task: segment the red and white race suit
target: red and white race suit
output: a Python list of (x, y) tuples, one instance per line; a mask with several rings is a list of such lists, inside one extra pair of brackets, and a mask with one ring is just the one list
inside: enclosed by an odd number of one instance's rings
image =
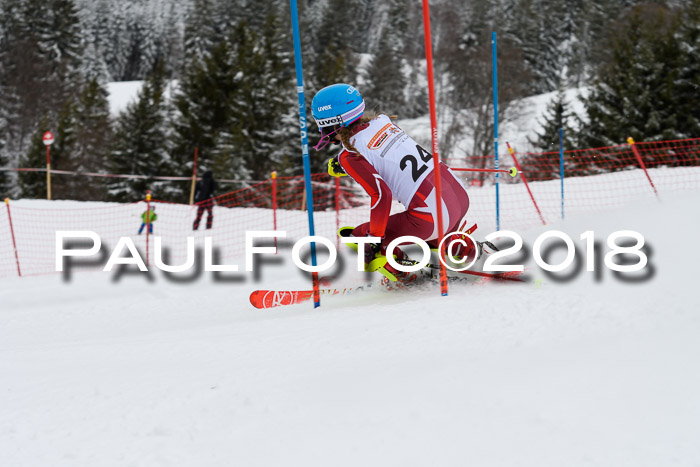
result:
[[(344, 147), (338, 157), (338, 161), (347, 174), (362, 186), (371, 198), (371, 208), (370, 221), (355, 228), (352, 236), (364, 236), (368, 234), (382, 238), (384, 247), (395, 238), (407, 235), (413, 235), (426, 241), (433, 247), (437, 246), (437, 211), (434, 180), (434, 165), (431, 153), (419, 145), (385, 115), (380, 115), (367, 123), (358, 125), (349, 141), (355, 150)], [(445, 164), (440, 163), (443, 225), (446, 233), (457, 230), (469, 207), (469, 197), (462, 183)], [(408, 209), (390, 216), (391, 202), (394, 197)]]

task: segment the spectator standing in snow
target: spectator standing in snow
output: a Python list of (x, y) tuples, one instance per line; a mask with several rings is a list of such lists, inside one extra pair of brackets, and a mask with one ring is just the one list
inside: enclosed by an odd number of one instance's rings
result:
[(193, 230), (198, 230), (199, 225), (203, 214), (206, 209), (207, 215), (206, 229), (211, 229), (213, 222), (213, 195), (217, 188), (217, 182), (214, 180), (212, 171), (206, 171), (204, 174), (202, 180), (196, 183), (194, 200), (198, 207), (196, 218), (193, 224)]
[(142, 223), (137, 234), (141, 235), (143, 231), (145, 226), (148, 225), (148, 230), (149, 234), (153, 234), (153, 222), (157, 220), (157, 216), (155, 212), (155, 206), (153, 203), (150, 208), (143, 212), (141, 216), (142, 218)]

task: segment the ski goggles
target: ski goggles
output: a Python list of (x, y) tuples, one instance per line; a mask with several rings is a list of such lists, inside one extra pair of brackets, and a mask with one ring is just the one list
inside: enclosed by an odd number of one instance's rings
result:
[(334, 117), (314, 119), (322, 135), (321, 139), (314, 149), (318, 151), (323, 149), (330, 144), (334, 142), (334, 136), (339, 129), (344, 126), (347, 126), (361, 116), (365, 108), (364, 100), (362, 100), (358, 106), (343, 114)]

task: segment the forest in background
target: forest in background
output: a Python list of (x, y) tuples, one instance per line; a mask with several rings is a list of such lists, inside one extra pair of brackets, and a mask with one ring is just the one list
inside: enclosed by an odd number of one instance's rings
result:
[[(142, 175), (191, 175), (193, 148), (199, 148), (201, 169), (212, 169), (219, 178), (243, 180), (265, 179), (273, 169), (283, 176), (302, 173), (289, 1), (211, 0), (0, 0), (0, 167), (44, 167), (46, 152), (40, 136), (50, 128), (57, 138), (51, 149), (52, 169)], [(499, 110), (502, 121), (511, 118), (519, 109), (511, 104), (527, 96), (585, 85), (590, 91), (585, 101), (586, 115), (580, 120), (571, 114), (561, 92), (547, 113), (543, 133), (532, 137), (533, 147), (549, 149), (560, 125), (568, 129), (567, 149), (620, 144), (627, 136), (646, 141), (700, 137), (700, 0), (649, 2), (614, 0), (574, 1), (554, 0), (444, 0), (430, 2), (438, 107), (445, 123), (440, 126), (443, 155), (457, 150), (480, 156), (492, 152), (491, 31), (499, 33)], [(412, 119), (428, 113), (421, 3), (413, 0), (300, 0), (299, 7), (307, 100), (322, 86), (337, 82), (357, 83), (370, 108)], [(138, 200), (149, 187), (161, 199), (185, 201), (188, 187), (146, 179), (139, 180), (55, 177), (54, 199)], [(0, 172), (0, 195), (45, 197), (45, 174)], [(109, 116), (106, 87), (109, 81), (146, 80), (137, 100), (116, 118)], [(312, 169), (321, 172), (330, 152), (312, 152)], [(166, 100), (165, 87), (177, 79), (176, 95)], [(468, 134), (473, 143), (468, 149), (457, 145)], [(312, 124), (310, 134), (312, 146), (318, 134)]]

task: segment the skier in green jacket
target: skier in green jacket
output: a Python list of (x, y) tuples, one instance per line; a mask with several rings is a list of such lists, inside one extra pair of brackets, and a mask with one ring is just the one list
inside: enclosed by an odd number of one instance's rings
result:
[(150, 205), (150, 211), (147, 209), (141, 216), (143, 221), (139, 230), (137, 234), (141, 235), (144, 228), (148, 223), (149, 230), (148, 228), (149, 235), (153, 233), (153, 222), (157, 220), (157, 216), (155, 212), (155, 205)]

